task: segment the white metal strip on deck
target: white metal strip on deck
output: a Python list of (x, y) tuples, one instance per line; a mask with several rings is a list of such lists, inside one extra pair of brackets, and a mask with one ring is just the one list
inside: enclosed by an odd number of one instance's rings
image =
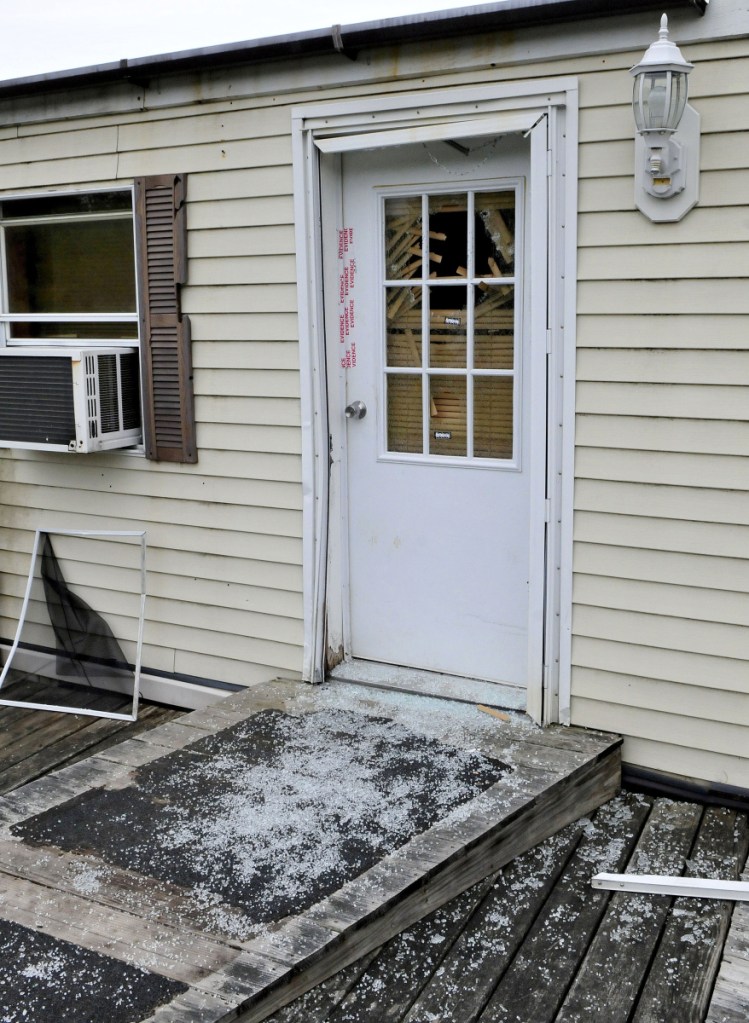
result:
[(749, 901), (749, 882), (694, 878), (690, 877), (600, 873), (592, 878), (591, 884), (594, 888), (625, 892), (721, 899), (736, 901)]

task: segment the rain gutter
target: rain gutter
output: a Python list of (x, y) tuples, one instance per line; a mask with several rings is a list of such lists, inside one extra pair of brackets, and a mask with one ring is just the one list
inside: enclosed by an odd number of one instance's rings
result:
[[(0, 82), (0, 98), (60, 91), (114, 82), (133, 81), (140, 83), (160, 75), (213, 70), (232, 66), (323, 55), (338, 55), (355, 60), (360, 50), (447, 39), (496, 31), (508, 31), (540, 25), (578, 21), (594, 17), (619, 16), (661, 9), (665, 0), (504, 0), (504, 2), (368, 22), (325, 29), (137, 58)], [(669, 8), (691, 8), (699, 17), (705, 13), (709, 0), (669, 0)]]

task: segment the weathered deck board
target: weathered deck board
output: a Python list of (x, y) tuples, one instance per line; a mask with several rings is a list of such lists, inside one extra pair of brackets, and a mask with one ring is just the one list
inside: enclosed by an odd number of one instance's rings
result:
[[(517, 955), (500, 981), (481, 1017), (482, 1023), (511, 1023), (531, 1019), (536, 1023), (554, 1023), (563, 997), (579, 970), (588, 949), (591, 934), (595, 934), (606, 909), (607, 893), (592, 891), (590, 885), (591, 872), (620, 871), (627, 862), (650, 810), (650, 803), (635, 797), (627, 801), (623, 798), (602, 808), (596, 816), (596, 831), (591, 834), (584, 833), (578, 846), (526, 937)], [(539, 982), (529, 986), (527, 978), (534, 974)]]
[[(680, 898), (672, 911), (632, 1023), (660, 1023), (664, 1018), (678, 1020), (682, 1023), (700, 1023), (705, 1018), (729, 927), (733, 906), (732, 902), (685, 898)], [(749, 834), (746, 818), (724, 808), (707, 808), (694, 848), (687, 863), (686, 874), (692, 877), (738, 879), (738, 864), (746, 859)]]
[[(606, 1005), (608, 1023), (626, 1023), (630, 1018), (669, 909), (669, 900), (659, 896), (616, 894), (611, 899), (603, 921), (557, 1017), (558, 1023), (590, 1023), (602, 1003)], [(701, 818), (700, 808), (692, 804), (679, 804), (674, 807), (658, 803), (647, 823), (629, 867), (630, 872), (658, 874), (682, 874)]]
[[(616, 984), (622, 959), (633, 953), (627, 939), (642, 913), (648, 930), (657, 916), (662, 918), (655, 940), (659, 950), (646, 964), (641, 986), (630, 1002), (631, 1018), (671, 1023), (705, 1019), (704, 1003), (698, 1013), (682, 1011), (697, 990), (711, 985), (712, 933), (719, 935), (724, 907), (711, 900), (652, 898), (661, 904), (656, 915), (633, 896), (616, 895), (591, 888), (590, 879), (605, 862), (616, 862), (630, 870), (643, 869), (643, 859), (673, 827), (670, 852), (690, 846), (685, 837), (703, 819), (689, 862), (696, 872), (711, 867), (714, 876), (733, 877), (746, 854), (747, 817), (722, 810), (702, 811), (702, 807), (624, 793), (592, 815), (591, 820), (565, 829), (574, 851), (567, 855), (551, 884), (548, 878), (564, 832), (542, 843), (505, 868), (430, 977), (408, 1011), (356, 1016), (347, 1011), (346, 1005), (361, 1005), (356, 988), (367, 984), (364, 963), (359, 977), (333, 978), (325, 987), (325, 999), (315, 1001), (315, 990), (269, 1019), (268, 1023), (307, 1023), (306, 1006), (317, 1007), (308, 1023), (448, 1023), (487, 1023), (498, 1019), (522, 1023), (540, 1023), (561, 1018), (556, 1010), (575, 974), (584, 976), (588, 994), (584, 1023), (609, 1023), (611, 984)], [(716, 987), (709, 1023), (746, 1023), (747, 1003), (734, 958), (723, 975), (724, 985)], [(601, 947), (598, 932), (610, 943), (614, 917), (622, 923), (621, 948), (610, 964), (612, 979), (596, 993), (588, 982), (600, 967)], [(685, 956), (673, 985), (661, 974), (672, 969), (669, 951), (674, 946)], [(709, 940), (692, 943), (690, 904), (700, 902), (699, 932)], [(749, 928), (735, 939), (734, 949), (749, 958)], [(527, 892), (543, 892), (535, 912), (527, 912)], [(375, 966), (396, 941), (406, 945), (408, 932), (387, 944), (374, 960)], [(381, 972), (379, 989), (386, 992), (393, 973)], [(684, 983), (680, 1004), (674, 990)]]
[[(705, 1023), (745, 1023), (749, 1016), (749, 903), (739, 902), (734, 907), (728, 936)], [(749, 882), (749, 868), (741, 876), (743, 881)]]
[(427, 1023), (438, 1018), (459, 1018), (466, 1023), (476, 1020), (487, 1003), (499, 979), (513, 960), (531, 924), (548, 898), (578, 841), (582, 832), (582, 825), (573, 824), (517, 858), (498, 876), (492, 888), (443, 962), (440, 971), (415, 1002), (405, 1018), (408, 1023)]

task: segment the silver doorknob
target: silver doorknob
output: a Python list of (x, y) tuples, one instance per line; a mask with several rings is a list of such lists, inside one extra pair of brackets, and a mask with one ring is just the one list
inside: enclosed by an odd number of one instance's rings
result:
[(346, 418), (360, 420), (366, 416), (367, 410), (366, 405), (360, 400), (354, 401), (345, 408), (345, 414)]

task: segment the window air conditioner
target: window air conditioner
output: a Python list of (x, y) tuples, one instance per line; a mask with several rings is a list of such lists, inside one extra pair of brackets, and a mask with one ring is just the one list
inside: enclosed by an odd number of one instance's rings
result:
[(137, 349), (118, 348), (114, 349), (30, 348), (0, 347), (0, 447), (86, 453), (135, 445), (141, 441), (139, 360)]

